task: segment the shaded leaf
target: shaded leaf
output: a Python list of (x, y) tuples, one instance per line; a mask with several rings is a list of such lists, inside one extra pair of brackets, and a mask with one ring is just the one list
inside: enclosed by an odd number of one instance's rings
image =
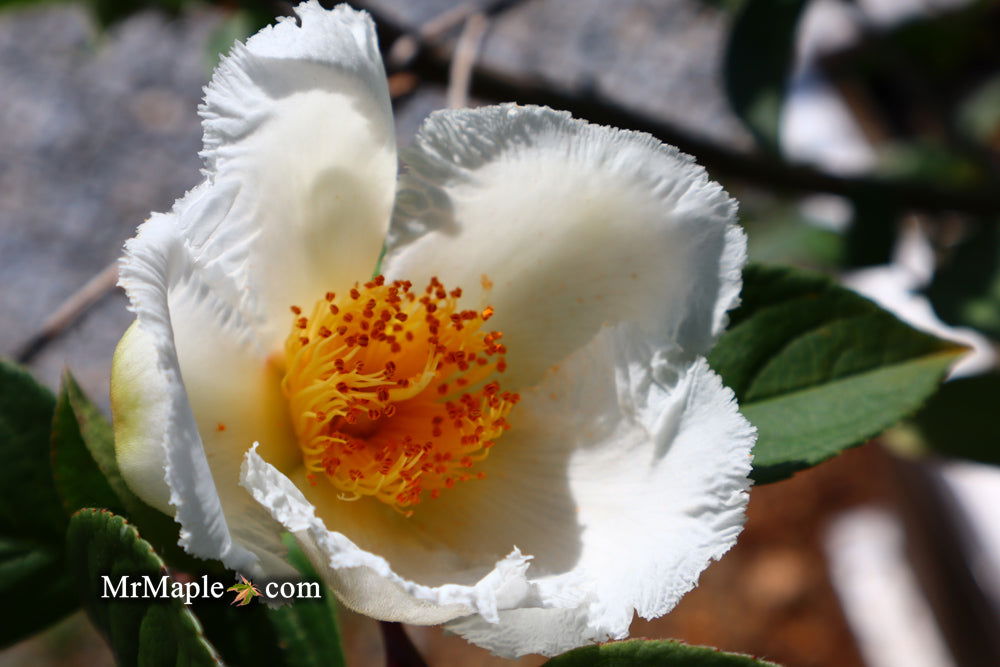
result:
[(16, 613), (7, 613), (0, 628), (0, 647), (7, 646), (42, 630), (77, 609), (79, 605), (70, 577), (65, 570), (63, 549), (49, 543), (0, 535), (0, 594), (8, 604), (16, 604)]
[[(66, 371), (56, 405), (52, 429), (52, 463), (54, 479), (67, 515), (85, 507), (105, 508), (120, 514), (124, 512), (121, 499), (112, 487), (105, 471), (95, 460), (95, 454), (101, 458), (109, 448), (113, 457), (113, 436), (110, 426), (93, 404), (86, 400), (72, 376)], [(118, 473), (112, 457), (111, 461), (112, 475)], [(101, 441), (111, 443), (104, 446)], [(105, 460), (105, 470), (109, 466)]]
[[(53, 458), (57, 483), (62, 494), (70, 511), (85, 507), (109, 509), (121, 515), (138, 528), (159, 554), (174, 567), (192, 572), (212, 572), (220, 575), (224, 570), (218, 563), (192, 558), (177, 545), (179, 528), (172, 518), (147, 505), (129, 489), (118, 467), (114, 446), (114, 436), (112, 426), (97, 406), (91, 402), (68, 371), (64, 374), (53, 437)], [(95, 476), (103, 478), (103, 484)]]
[(80, 595), (93, 622), (106, 637), (119, 665), (170, 666), (218, 665), (222, 662), (204, 636), (199, 622), (179, 599), (123, 599), (112, 597), (105, 598), (105, 575), (114, 587), (124, 575), (132, 581), (140, 581), (143, 576), (151, 577), (155, 585), (166, 572), (165, 565), (148, 542), (140, 538), (138, 532), (121, 517), (104, 510), (85, 509), (72, 516), (67, 533), (68, 560)]
[(939, 317), (950, 325), (972, 327), (996, 339), (1000, 339), (1000, 229), (996, 224), (984, 223), (955, 247), (941, 263), (926, 293)]
[(775, 663), (760, 660), (744, 655), (723, 652), (711, 647), (693, 646), (674, 641), (629, 640), (575, 649), (545, 662), (546, 667), (744, 667), (775, 666)]
[(1000, 465), (1000, 422), (997, 418), (996, 413), (1000, 400), (1000, 374), (993, 373), (974, 377), (956, 379), (948, 382), (934, 395), (917, 415), (914, 420), (927, 444), (937, 453), (947, 456)]
[(215, 601), (195, 601), (194, 608), (199, 618), (203, 622), (207, 635), (227, 663), (237, 665), (259, 665), (298, 667), (336, 667), (345, 665), (340, 635), (336, 619), (336, 607), (333, 597), (319, 579), (292, 536), (286, 534), (284, 542), (289, 549), (288, 561), (302, 573), (304, 581), (317, 582), (322, 599), (298, 599), (279, 607), (260, 604), (238, 607), (219, 604)]
[(304, 581), (317, 583), (322, 595), (322, 599), (299, 599), (282, 607), (269, 609), (268, 614), (286, 650), (287, 664), (296, 667), (343, 667), (346, 663), (342, 650), (341, 638), (336, 618), (336, 605), (332, 595), (322, 582), (292, 536), (285, 534), (283, 541), (289, 552), (289, 560), (301, 573)]
[(9, 614), (0, 628), (0, 646), (7, 645), (44, 628), (74, 610), (78, 605), (70, 580), (64, 569), (63, 538), (66, 520), (53, 480), (48, 446), (55, 405), (54, 396), (23, 370), (0, 360), (0, 461), (0, 486), (3, 490), (0, 500), (0, 597), (17, 603), (17, 614)]
[(735, 19), (726, 48), (724, 73), (726, 91), (731, 107), (755, 136), (761, 146), (777, 151), (780, 113), (792, 61), (797, 23), (807, 0), (746, 0)]
[(737, 395), (743, 414), (758, 428), (758, 441), (754, 451), (754, 480), (759, 483), (775, 481), (830, 458), (846, 448), (860, 444), (912, 413), (934, 392), (950, 365), (964, 352), (964, 348), (913, 329), (873, 303), (819, 275), (787, 269), (750, 266), (744, 273), (743, 305), (732, 314), (731, 325), (709, 357), (711, 363)]
[(49, 390), (39, 384), (25, 371), (9, 363), (0, 361), (0, 458), (5, 463), (0, 468), (0, 485), (5, 490), (0, 499), (0, 533), (5, 535), (16, 534), (37, 537), (45, 541), (60, 540), (67, 522), (53, 481), (49, 453), (49, 439), (56, 400)]

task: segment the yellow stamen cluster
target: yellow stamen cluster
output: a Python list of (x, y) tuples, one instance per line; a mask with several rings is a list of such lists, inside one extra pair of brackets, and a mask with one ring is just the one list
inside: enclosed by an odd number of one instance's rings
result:
[(330, 292), (317, 302), (308, 316), (297, 306), (292, 306), (293, 326), (285, 345), (286, 369), (282, 385), (311, 482), (325, 476), (348, 501), (371, 495), (407, 513), (426, 496), (436, 499), (443, 489), (485, 474), (471, 472), (476, 462), (485, 459), (495, 439), (509, 428), (506, 417), (520, 396), (504, 391), (493, 377), (507, 368), (501, 332), (481, 330), (494, 310), (458, 310), (461, 289), (448, 290), (434, 277), (419, 295), (408, 280), (388, 283), (380, 276), (341, 295)]

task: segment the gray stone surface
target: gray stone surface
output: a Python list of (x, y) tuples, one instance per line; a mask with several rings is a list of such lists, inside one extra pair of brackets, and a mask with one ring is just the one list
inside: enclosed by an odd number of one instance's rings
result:
[(728, 108), (722, 91), (720, 65), (728, 16), (702, 2), (683, 0), (526, 0), (498, 17), (483, 44), (482, 62), (485, 66), (524, 76), (535, 76), (569, 90), (592, 90), (635, 111), (671, 121), (691, 133), (722, 141), (749, 145), (749, 138)]
[[(630, 109), (673, 122), (689, 133), (749, 148), (751, 139), (727, 106), (720, 74), (728, 14), (696, 0), (522, 0), (495, 16), (484, 39), (479, 61), (486, 67), (503, 74), (538, 79), (568, 91), (594, 91)], [(405, 25), (415, 27), (462, 1), (458, 0), (365, 0), (364, 4)], [(454, 42), (456, 30), (448, 36)]]
[[(199, 178), (200, 127), (195, 111), (207, 73), (204, 44), (219, 19), (201, 11), (174, 23), (154, 13), (137, 16), (104, 35), (97, 35), (83, 9), (69, 5), (0, 13), (0, 159), (0, 354), (11, 354), (73, 292), (120, 254), (121, 245), (151, 210), (165, 209)], [(106, 394), (106, 378), (113, 342), (128, 320), (117, 297), (110, 297), (45, 352), (36, 363), (46, 380), (54, 381), (65, 363), (81, 374), (85, 387), (101, 400)]]
[(0, 108), (0, 234), (0, 312), (18, 314), (0, 330), (0, 350), (9, 351), (40, 323), (61, 300), (119, 254), (121, 244), (152, 209), (163, 209), (198, 180), (199, 125), (194, 112), (206, 74), (202, 45), (215, 22), (204, 14), (173, 24), (153, 13), (134, 18), (103, 38), (96, 36), (81, 9), (61, 7), (0, 14), (0, 88), (6, 101)]

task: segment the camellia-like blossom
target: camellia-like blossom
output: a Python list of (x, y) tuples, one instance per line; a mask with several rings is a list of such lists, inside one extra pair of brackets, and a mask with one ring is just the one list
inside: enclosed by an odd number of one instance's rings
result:
[(120, 275), (137, 320), (120, 342), (113, 367), (112, 396), (119, 464), (130, 487), (147, 502), (176, 517), (185, 550), (257, 578), (292, 575), (280, 537), (292, 534), (345, 606), (379, 619), (441, 625), (501, 655), (554, 654), (582, 644), (626, 636), (635, 612), (648, 619), (669, 611), (710, 562), (731, 548), (743, 524), (754, 431), (704, 359), (738, 299), (746, 239), (735, 223), (735, 204), (690, 158), (646, 135), (592, 125), (551, 109), (508, 105), (432, 114), (405, 155), (399, 181), (389, 94), (371, 21), (343, 5), (329, 12), (313, 0), (298, 6), (299, 21), (284, 20), (233, 49), (207, 86), (203, 113), (205, 180), (176, 203), (171, 213), (153, 215), (127, 244)]

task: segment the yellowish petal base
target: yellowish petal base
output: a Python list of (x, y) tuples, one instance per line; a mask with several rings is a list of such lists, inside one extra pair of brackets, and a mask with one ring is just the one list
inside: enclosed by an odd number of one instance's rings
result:
[(293, 326), (285, 345), (283, 389), (311, 483), (323, 476), (339, 490), (346, 501), (370, 495), (406, 513), (426, 497), (435, 498), (445, 489), (485, 474), (473, 470), (477, 462), (486, 458), (495, 440), (509, 427), (506, 417), (519, 399), (517, 394), (502, 391), (495, 377), (507, 368), (501, 332), (482, 330), (493, 311), (458, 310), (461, 289), (448, 290), (434, 277), (419, 295), (408, 281), (387, 282), (379, 275), (371, 282), (356, 285), (345, 294), (326, 293), (306, 316), (299, 306), (292, 306)]

